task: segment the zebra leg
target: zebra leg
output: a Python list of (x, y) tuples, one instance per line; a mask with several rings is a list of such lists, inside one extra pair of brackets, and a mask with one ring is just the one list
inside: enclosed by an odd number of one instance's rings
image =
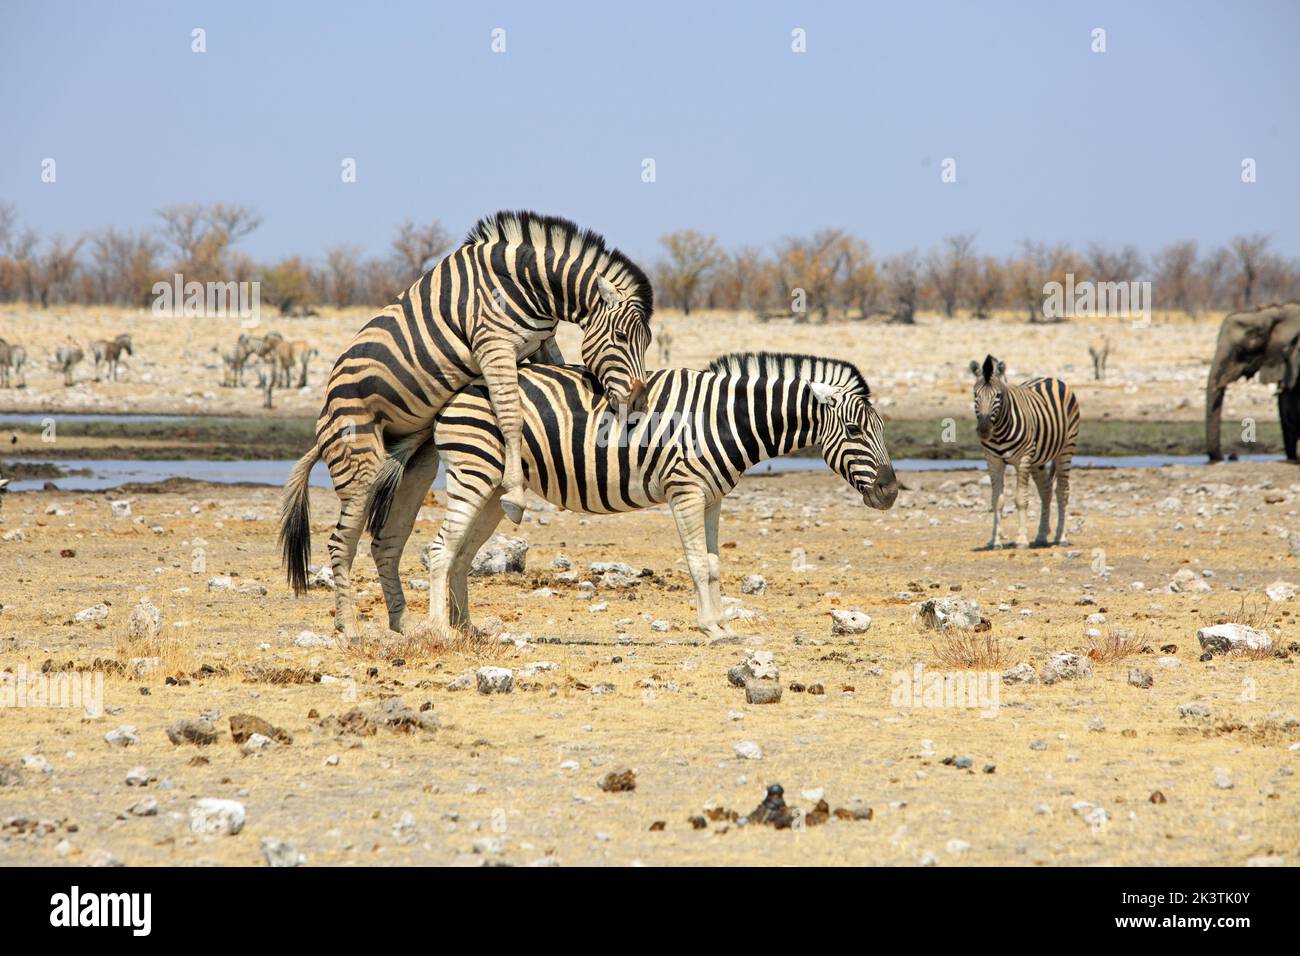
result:
[(1047, 547), (1050, 527), (1051, 495), (1052, 476), (1044, 465), (1033, 469), (1032, 476), (1040, 497), (1040, 518), (1038, 530), (1033, 543), (1034, 547)]
[[(721, 499), (707, 505), (704, 514), (706, 545), (708, 556), (708, 580), (713, 607), (722, 615), (723, 608), (720, 589), (720, 564), (718, 534), (719, 528)], [(722, 626), (725, 631), (730, 632), (730, 628), (724, 622)]]
[(519, 396), (517, 356), (513, 344), (503, 340), (491, 340), (480, 348), (476, 348), (476, 356), (488, 387), (490, 401), (504, 440), (504, 467), (501, 506), (507, 517), (515, 524), (521, 523), (526, 496), (521, 457), (522, 433), (522, 415)]
[(1016, 547), (1026, 547), (1030, 544), (1027, 535), (1025, 518), (1027, 506), (1028, 490), (1031, 475), (1032, 467), (1027, 456), (1016, 464), (1016, 504), (1018, 527), (1016, 542)]
[(1070, 541), (1066, 535), (1066, 513), (1069, 497), (1069, 474), (1072, 461), (1070, 457), (1056, 459), (1053, 465), (1053, 473), (1055, 478), (1057, 507), (1057, 528), (1053, 544), (1058, 545), (1069, 545)]
[(1000, 459), (991, 458), (987, 458), (991, 487), (992, 532), (986, 549), (990, 550), (995, 549), (999, 546), (999, 523), (1001, 512), (1001, 497), (1003, 492), (1006, 463)]
[(418, 449), (405, 466), (403, 477), (390, 507), (387, 520), (377, 536), (372, 540), (371, 553), (377, 567), (388, 613), (390, 630), (401, 632), (406, 605), (400, 574), (400, 560), (427, 490), (436, 476), (438, 461), (436, 448), (431, 442)]
[[(331, 476), (340, 496), (340, 511), (337, 525), (328, 542), (336, 601), (335, 630), (353, 641), (359, 640), (351, 580), (351, 570), (361, 535), (365, 526), (368, 493), (382, 449), (382, 436), (372, 431), (368, 434), (356, 433), (349, 438), (337, 437), (336, 440), (348, 442), (347, 449), (332, 462)], [(347, 480), (349, 472), (353, 478)]]
[(467, 531), (456, 554), (452, 559), (450, 573), (450, 613), (452, 626), (458, 629), (472, 631), (468, 593), (468, 573), (474, 557), (491, 536), (501, 520), (500, 503), (501, 489), (494, 489), (491, 497), (484, 502)]
[(697, 600), (697, 627), (706, 635), (716, 638), (727, 636), (728, 632), (722, 625), (720, 608), (714, 605), (709, 571), (710, 567), (705, 514), (707, 507), (703, 493), (693, 490), (675, 494), (669, 501), (695, 588)]

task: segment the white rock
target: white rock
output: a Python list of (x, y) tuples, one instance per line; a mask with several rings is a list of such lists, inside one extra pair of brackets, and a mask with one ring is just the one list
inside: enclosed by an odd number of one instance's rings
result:
[(757, 760), (762, 758), (762, 751), (758, 744), (752, 741), (742, 741), (735, 744), (733, 749), (737, 757), (741, 759), (752, 760)]
[(1052, 657), (1039, 674), (1039, 679), (1046, 684), (1054, 683), (1060, 680), (1075, 680), (1092, 676), (1091, 662), (1086, 658), (1071, 652), (1059, 652)]
[(74, 615), (74, 622), (83, 623), (94, 622), (103, 620), (108, 617), (109, 611), (108, 606), (102, 603), (98, 603), (82, 610), (78, 612)]
[(137, 728), (132, 725), (123, 725), (105, 734), (104, 739), (110, 746), (125, 747), (141, 743)]
[(319, 647), (328, 648), (332, 648), (336, 646), (336, 642), (334, 638), (317, 634), (310, 630), (302, 630), (293, 640), (293, 644), (298, 647), (307, 648), (315, 648)]
[(1224, 653), (1232, 649), (1241, 648), (1254, 650), (1272, 647), (1272, 639), (1262, 631), (1239, 624), (1229, 623), (1200, 628), (1197, 633), (1198, 641), (1203, 649), (1215, 654)]
[(831, 633), (835, 635), (852, 635), (866, 633), (870, 628), (872, 621), (871, 617), (856, 609), (837, 610), (831, 612), (832, 622)]
[(925, 627), (932, 629), (942, 629), (951, 627), (972, 628), (978, 625), (983, 618), (978, 602), (961, 598), (947, 597), (927, 600), (921, 603), (917, 613), (918, 620)]
[(132, 610), (128, 620), (128, 635), (131, 640), (148, 642), (156, 640), (159, 634), (161, 625), (161, 611), (154, 605), (146, 599), (142, 599)]
[(1297, 588), (1295, 584), (1278, 580), (1267, 586), (1265, 592), (1271, 601), (1276, 602), (1292, 601), (1296, 598), (1297, 592)]
[(210, 578), (207, 583), (208, 590), (219, 591), (229, 590), (233, 588), (233, 578), (229, 575), (219, 575)]
[(514, 676), (511, 669), (491, 666), (480, 667), (476, 672), (476, 682), (478, 692), (483, 694), (508, 693), (513, 689)]
[[(482, 576), (521, 572), (525, 570), (528, 543), (525, 539), (496, 534), (485, 543), (472, 560), (469, 575), (474, 576)], [(429, 552), (430, 545), (421, 551), (421, 558), (426, 569), (430, 569)]]
[(742, 580), (741, 585), (741, 590), (743, 594), (761, 594), (765, 593), (767, 583), (764, 577), (758, 574), (746, 575)]
[(254, 754), (259, 753), (272, 746), (273, 742), (269, 737), (260, 733), (252, 733), (244, 742), (241, 748), (245, 754)]
[(305, 855), (297, 851), (292, 845), (273, 837), (264, 837), (258, 842), (267, 866), (274, 868), (299, 867), (307, 861)]
[(190, 812), (190, 827), (193, 833), (208, 835), (234, 835), (239, 833), (244, 826), (246, 815), (244, 805), (235, 800), (212, 798), (205, 798), (199, 800)]
[(116, 500), (110, 502), (111, 515), (115, 518), (125, 518), (131, 516), (131, 502), (128, 500)]
[(1176, 573), (1170, 582), (1169, 587), (1170, 591), (1177, 593), (1196, 593), (1207, 592), (1211, 590), (1210, 584), (1195, 572), (1188, 568), (1183, 568)]

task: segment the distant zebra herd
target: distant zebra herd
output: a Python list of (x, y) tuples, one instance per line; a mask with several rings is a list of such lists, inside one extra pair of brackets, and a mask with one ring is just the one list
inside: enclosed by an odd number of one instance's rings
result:
[[(112, 381), (116, 380), (122, 354), (133, 355), (132, 337), (128, 334), (122, 334), (111, 340), (100, 340), (90, 343), (89, 347), (93, 358), (95, 381), (100, 382), (100, 369), (102, 365)], [(23, 346), (0, 339), (0, 387), (24, 388), (27, 384), (25, 368), (28, 363), (27, 351)], [(50, 369), (62, 374), (65, 386), (72, 386), (75, 382), (75, 369), (85, 358), (85, 351), (69, 336), (56, 350), (50, 362)]]
[[(221, 352), (224, 369), (222, 387), (238, 387), (243, 385), (244, 370), (251, 363), (258, 365), (258, 386), (265, 391), (265, 407), (271, 408), (273, 388), (303, 388), (307, 386), (310, 362), (320, 353), (305, 340), (286, 340), (279, 332), (273, 331), (263, 336), (241, 334), (233, 348)], [(296, 372), (297, 384), (292, 384)]]
[[(306, 592), (310, 558), (309, 475), (316, 460), (324, 458), (340, 499), (340, 513), (328, 546), (335, 594), (335, 629), (357, 640), (350, 572), (363, 527), (370, 533), (391, 629), (403, 630), (406, 604), (397, 565), (441, 460), (447, 470), (447, 511), (431, 553), (429, 620), (436, 635), (471, 630), (466, 579), (471, 560), (504, 516), (520, 522), (525, 487), (566, 510), (596, 514), (625, 512), (664, 503), (670, 506), (695, 588), (698, 628), (714, 638), (729, 633), (720, 595), (719, 521), (722, 501), (749, 467), (771, 457), (813, 447), (868, 507), (884, 511), (894, 504), (899, 488), (868, 382), (855, 365), (835, 358), (756, 351), (722, 356), (703, 369), (643, 370), (654, 300), (646, 274), (601, 237), (560, 218), (506, 211), (482, 220), (458, 247), (362, 329), (332, 368), (314, 445), (291, 470), (282, 505), (278, 540), (294, 593)], [(1058, 506), (1057, 543), (1063, 542), (1070, 469), (1079, 427), (1079, 408), (1069, 387), (1053, 378), (1008, 385), (1003, 364), (991, 355), (972, 365), (977, 427), (992, 477), (995, 544), (1003, 473), (1008, 463), (1017, 469), (1022, 545), (1026, 486), (1032, 477), (1044, 501), (1037, 545), (1047, 544), (1049, 494), (1055, 481)], [(560, 320), (583, 328), (582, 366), (565, 366), (552, 337)]]

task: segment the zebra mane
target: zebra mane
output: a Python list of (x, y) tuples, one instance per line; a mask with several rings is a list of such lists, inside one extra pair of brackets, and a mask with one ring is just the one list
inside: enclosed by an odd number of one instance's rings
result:
[(619, 267), (606, 277), (612, 280), (619, 278), (618, 268), (631, 279), (632, 288), (631, 295), (641, 302), (647, 315), (653, 313), (653, 290), (649, 279), (642, 269), (617, 248), (609, 246), (603, 236), (590, 229), (584, 229), (569, 219), (525, 210), (503, 210), (479, 220), (471, 229), (464, 240), (465, 245), (485, 242), (502, 241), (529, 244), (531, 229), (537, 228), (551, 235), (552, 245), (559, 248), (573, 242), (578, 249), (592, 249), (598, 262), (604, 256), (600, 267), (604, 272), (610, 264)]
[(714, 358), (705, 371), (716, 373), (803, 379), (835, 386), (859, 393), (865, 398), (870, 398), (870, 388), (865, 378), (854, 364), (847, 361), (805, 354), (761, 351), (757, 352), (737, 352)]

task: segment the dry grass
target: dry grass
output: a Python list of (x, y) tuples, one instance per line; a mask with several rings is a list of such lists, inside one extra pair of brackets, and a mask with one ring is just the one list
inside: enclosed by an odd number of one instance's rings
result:
[(952, 629), (931, 640), (932, 651), (936, 659), (946, 668), (956, 670), (986, 670), (1003, 669), (1010, 664), (1005, 647), (1001, 641), (990, 633)]
[(363, 626), (360, 640), (356, 642), (342, 642), (341, 647), (344, 657), (356, 663), (368, 663), (378, 660), (400, 659), (413, 662), (431, 661), (456, 654), (485, 659), (498, 659), (513, 651), (513, 645), (501, 643), (493, 632), (475, 627), (454, 631), (450, 636), (437, 633), (426, 619), (408, 626), (403, 635), (373, 623)]
[(1110, 664), (1145, 652), (1151, 646), (1147, 636), (1126, 631), (1122, 632), (1107, 631), (1100, 638), (1088, 637), (1086, 656), (1096, 664)]
[(1274, 622), (1277, 616), (1276, 604), (1266, 597), (1242, 595), (1238, 608), (1225, 612), (1217, 612), (1205, 620), (1202, 626), (1209, 626), (1223, 624), (1235, 624), (1260, 630), (1267, 630)]

